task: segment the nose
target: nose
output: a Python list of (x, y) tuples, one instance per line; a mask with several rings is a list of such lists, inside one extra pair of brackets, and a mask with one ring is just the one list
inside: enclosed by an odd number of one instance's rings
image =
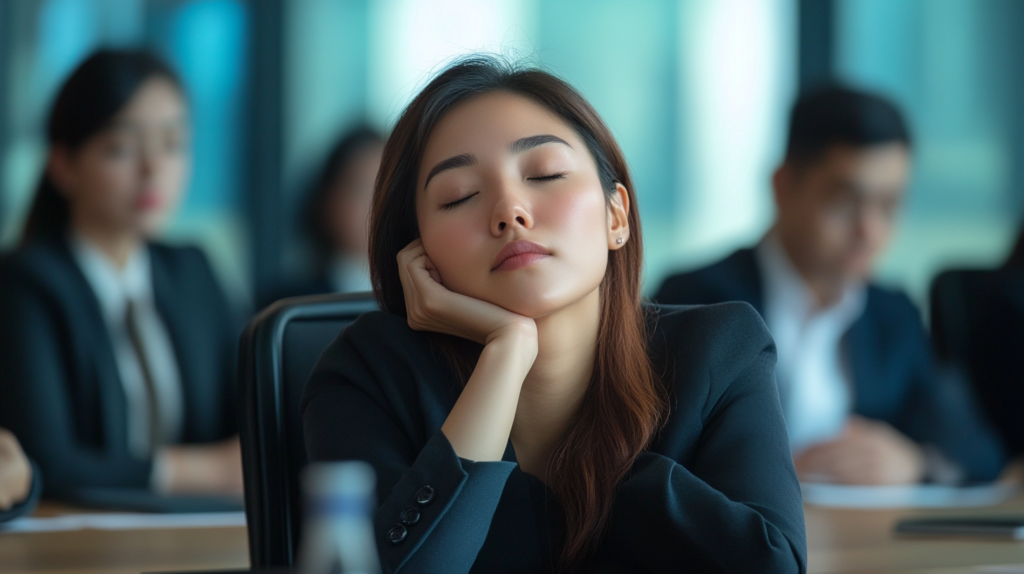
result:
[(501, 190), (499, 199), (495, 205), (490, 226), (492, 234), (496, 237), (501, 237), (509, 228), (532, 229), (534, 221), (526, 204), (518, 194), (511, 190)]
[(139, 170), (144, 177), (150, 177), (156, 172), (156, 165), (159, 160), (159, 151), (156, 145), (150, 142), (146, 142), (142, 147), (139, 157)]

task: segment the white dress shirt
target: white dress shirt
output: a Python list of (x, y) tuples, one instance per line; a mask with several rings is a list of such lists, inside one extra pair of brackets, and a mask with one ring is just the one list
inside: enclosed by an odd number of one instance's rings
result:
[(867, 288), (863, 285), (849, 286), (835, 305), (823, 308), (817, 303), (817, 298), (792, 264), (779, 239), (774, 233), (769, 233), (756, 249), (756, 255), (763, 279), (765, 320), (776, 342), (778, 357), (776, 376), (792, 452), (796, 454), (814, 444), (834, 439), (841, 433), (852, 410), (852, 378), (841, 342), (845, 333), (864, 312)]
[(180, 441), (184, 413), (182, 385), (175, 352), (167, 329), (156, 307), (153, 292), (151, 264), (148, 251), (144, 246), (133, 252), (122, 269), (118, 269), (113, 262), (82, 237), (73, 235), (70, 242), (73, 256), (96, 296), (107, 327), (127, 405), (128, 445), (130, 452), (142, 459), (149, 459), (153, 454), (152, 449), (148, 390), (140, 361), (130, 339), (126, 323), (127, 304), (130, 299), (135, 308), (136, 324), (157, 395), (156, 403), (160, 413), (162, 441), (167, 444), (174, 444)]

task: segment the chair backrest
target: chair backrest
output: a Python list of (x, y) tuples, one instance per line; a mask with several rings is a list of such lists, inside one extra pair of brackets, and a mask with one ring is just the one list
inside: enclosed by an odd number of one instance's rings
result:
[(239, 376), (241, 401), (240, 430), (245, 488), (245, 499), (251, 564), (253, 568), (274, 568), (291, 566), (296, 558), (302, 522), (302, 503), (299, 479), (301, 470), (307, 462), (299, 403), (304, 385), (321, 353), (341, 332), (361, 314), (378, 308), (370, 292), (340, 295), (321, 295), (283, 299), (266, 308), (251, 321), (242, 335), (239, 356)]
[(993, 270), (969, 269), (971, 270), (948, 270), (941, 273), (933, 280), (930, 292), (930, 316), (932, 341), (937, 357), (946, 364), (958, 367), (967, 372), (970, 361), (970, 346), (977, 316), (979, 305), (987, 299), (989, 290), (1001, 271)]

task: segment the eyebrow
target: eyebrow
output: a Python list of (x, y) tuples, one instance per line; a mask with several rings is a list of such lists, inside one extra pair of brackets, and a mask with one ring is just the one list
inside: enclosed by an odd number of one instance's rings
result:
[(570, 144), (561, 138), (548, 134), (538, 135), (525, 137), (515, 141), (510, 144), (509, 149), (513, 154), (519, 154), (544, 144), (551, 143), (560, 143), (572, 148)]
[[(512, 154), (517, 155), (534, 148), (549, 143), (560, 143), (572, 148), (572, 146), (562, 138), (548, 134), (523, 137), (509, 144), (509, 149)], [(424, 184), (424, 189), (434, 176), (444, 171), (474, 165), (478, 162), (475, 155), (471, 154), (461, 154), (444, 160), (436, 164), (430, 171)]]
[(424, 184), (424, 188), (428, 185), (430, 180), (436, 175), (447, 170), (469, 166), (477, 163), (476, 157), (472, 154), (461, 154), (441, 161), (434, 166), (429, 173)]

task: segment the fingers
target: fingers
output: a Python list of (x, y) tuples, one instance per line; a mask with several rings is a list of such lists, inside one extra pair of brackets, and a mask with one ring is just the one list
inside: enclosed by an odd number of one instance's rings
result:
[(886, 432), (884, 427), (877, 427), (872, 423), (868, 423), (864, 430), (845, 434), (838, 440), (817, 445), (802, 452), (794, 461), (801, 479), (848, 484), (872, 485), (913, 483), (920, 479), (920, 464), (912, 449), (905, 449)]
[(527, 321), (535, 332), (536, 328), (532, 321), (486, 301), (449, 290), (442, 282), (442, 276), (427, 254), (421, 240), (416, 239), (399, 252), (397, 259), (406, 307), (406, 313), (409, 326), (415, 330), (437, 332), (456, 336), (480, 343), (485, 344), (500, 330), (510, 324), (522, 321)]
[(445, 307), (444, 299), (450, 294), (440, 283), (440, 274), (427, 255), (420, 239), (412, 242), (398, 254), (398, 264), (406, 305), (406, 313), (410, 327), (417, 330), (429, 330), (450, 333), (443, 308)]
[(5, 429), (0, 429), (0, 510), (6, 509), (25, 498), (30, 490), (32, 481), (31, 468), (15, 436)]
[(425, 265), (431, 279), (437, 283), (442, 285), (442, 282), (439, 270), (433, 264), (429, 257), (425, 257)]
[(24, 454), (20, 445), (13, 433), (5, 429), (0, 428), (0, 466), (7, 462), (24, 458)]
[(12, 432), (0, 427), (0, 453), (5, 452), (16, 450), (17, 442)]
[(412, 242), (398, 254), (398, 261), (400, 276), (404, 287), (413, 281), (421, 281), (428, 278), (435, 283), (441, 284), (441, 278), (439, 272), (427, 255), (421, 240), (417, 239)]

